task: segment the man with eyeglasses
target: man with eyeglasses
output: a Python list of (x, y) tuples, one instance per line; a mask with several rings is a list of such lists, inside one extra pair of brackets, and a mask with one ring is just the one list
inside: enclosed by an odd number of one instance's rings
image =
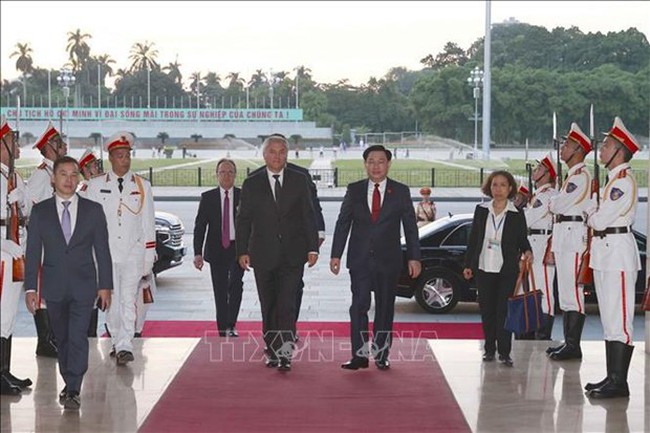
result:
[(202, 194), (195, 222), (194, 235), (194, 265), (196, 269), (202, 270), (204, 261), (210, 263), (210, 270), (216, 308), (216, 318), (219, 335), (223, 337), (238, 337), (236, 325), (241, 303), (243, 290), (243, 284), (242, 280), (244, 271), (237, 263), (235, 241), (235, 220), (236, 210), (239, 205), (240, 189), (234, 186), (236, 175), (236, 163), (229, 159), (223, 158), (216, 163), (216, 175), (218, 187), (207, 191)]

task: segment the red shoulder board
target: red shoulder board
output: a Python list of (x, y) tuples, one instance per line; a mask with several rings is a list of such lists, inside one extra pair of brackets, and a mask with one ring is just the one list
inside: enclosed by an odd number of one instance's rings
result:
[(41, 169), (45, 169), (47, 168), (47, 164), (44, 162), (43, 162), (36, 168)]
[(88, 185), (84, 183), (81, 187), (80, 190), (81, 191), (83, 192), (87, 190), (88, 186)]
[(577, 175), (582, 173), (583, 168), (582, 167), (578, 169), (577, 169), (575, 173), (573, 173)]
[(617, 178), (619, 179), (627, 177), (627, 169), (625, 170), (623, 170), (618, 173)]

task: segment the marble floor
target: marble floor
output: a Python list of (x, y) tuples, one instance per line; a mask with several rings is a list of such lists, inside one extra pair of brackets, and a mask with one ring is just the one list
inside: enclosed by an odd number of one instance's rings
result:
[[(481, 363), (481, 340), (430, 340), (429, 343), (472, 432), (650, 432), (650, 385), (647, 379), (650, 368), (650, 359), (642, 342), (637, 342), (629, 374), (631, 398), (593, 402), (584, 396), (582, 386), (587, 382), (601, 379), (605, 372), (604, 343), (596, 341), (583, 342), (584, 361), (550, 362), (544, 353), (547, 342), (517, 341), (513, 344), (514, 368), (509, 368), (495, 362)], [(28, 377), (34, 381), (34, 386), (19, 397), (1, 396), (1, 432), (136, 432), (198, 342), (198, 338), (176, 339), (165, 338), (135, 339), (135, 361), (125, 368), (118, 368), (108, 356), (110, 341), (106, 339), (91, 340), (89, 367), (82, 390), (82, 408), (79, 412), (63, 411), (56, 397), (63, 386), (55, 360), (34, 357), (36, 338), (26, 337), (13, 340), (12, 372), (21, 378)], [(430, 417), (435, 424), (435, 413), (412, 415)]]

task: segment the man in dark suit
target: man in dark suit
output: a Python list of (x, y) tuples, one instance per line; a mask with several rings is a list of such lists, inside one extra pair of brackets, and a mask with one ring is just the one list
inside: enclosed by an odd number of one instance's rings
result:
[(235, 252), (235, 220), (236, 210), (239, 205), (240, 189), (234, 186), (236, 174), (236, 166), (234, 161), (225, 158), (218, 161), (216, 167), (216, 175), (219, 186), (202, 194), (197, 215), (195, 220), (194, 237), (194, 266), (200, 271), (204, 264), (204, 260), (210, 264), (210, 268), (216, 307), (216, 314), (217, 326), (220, 336), (238, 337), (238, 333), (235, 327), (242, 299), (243, 285), (242, 279), (244, 270), (239, 266)]
[(341, 260), (348, 236), (351, 231), (347, 260), (351, 278), (352, 304), (350, 308), (352, 351), (352, 359), (341, 366), (345, 369), (354, 370), (368, 367), (368, 312), (371, 302), (371, 291), (374, 291), (376, 308), (373, 329), (372, 354), (378, 369), (383, 370), (390, 368), (389, 356), (394, 310), (395, 292), (403, 261), (400, 243), (400, 223), (403, 227), (406, 239), (409, 274), (412, 278), (417, 278), (421, 272), (419, 240), (415, 214), (408, 187), (387, 177), (392, 155), (390, 151), (380, 145), (373, 145), (364, 150), (363, 157), (368, 179), (349, 184), (339, 214), (334, 233), (330, 264), (331, 271), (335, 274), (340, 272)]
[[(316, 225), (318, 230), (319, 248), (325, 240), (325, 224), (320, 201), (318, 197), (317, 188), (308, 169), (290, 162), (287, 162), (285, 168), (302, 173), (308, 178), (312, 203), (316, 220)], [(304, 285), (304, 281), (301, 279), (296, 296), (296, 321), (298, 320), (302, 302)], [(262, 166), (250, 172), (249, 176), (254, 175), (266, 169), (266, 166)], [(272, 134), (274, 135), (286, 140), (285, 136), (281, 134)], [(298, 336), (296, 333), (296, 339)]]
[(305, 261), (312, 267), (318, 259), (318, 236), (309, 189), (309, 181), (305, 175), (293, 170), (286, 169), (288, 146), (286, 139), (277, 135), (272, 135), (263, 142), (263, 155), (267, 169), (247, 178), (242, 185), (240, 205), (236, 227), (236, 240), (238, 260), (241, 267), (247, 271), (252, 266), (255, 270), (255, 278), (262, 311), (264, 337), (268, 350), (267, 367), (277, 367), (283, 371), (290, 371), (296, 320), (296, 292), (302, 280)]
[(59, 369), (66, 385), (59, 397), (66, 409), (79, 409), (82, 379), (88, 367), (88, 353), (89, 347), (87, 333), (95, 300), (99, 296), (102, 310), (110, 305), (112, 285), (112, 267), (106, 219), (101, 205), (75, 194), (79, 180), (79, 166), (74, 158), (64, 156), (55, 161), (53, 171), (54, 196), (33, 206), (30, 218), (26, 252), (25, 300), (28, 309), (33, 315), (38, 305), (36, 291), (40, 277), (43, 297), (47, 301), (52, 327), (58, 346)]

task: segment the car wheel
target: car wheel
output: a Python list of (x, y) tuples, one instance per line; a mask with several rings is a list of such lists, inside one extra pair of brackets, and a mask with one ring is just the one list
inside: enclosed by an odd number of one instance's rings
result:
[(416, 300), (421, 307), (429, 313), (438, 314), (446, 313), (453, 309), (459, 301), (460, 295), (460, 283), (457, 277), (445, 270), (436, 270), (434, 269), (425, 273), (418, 281), (414, 292)]

